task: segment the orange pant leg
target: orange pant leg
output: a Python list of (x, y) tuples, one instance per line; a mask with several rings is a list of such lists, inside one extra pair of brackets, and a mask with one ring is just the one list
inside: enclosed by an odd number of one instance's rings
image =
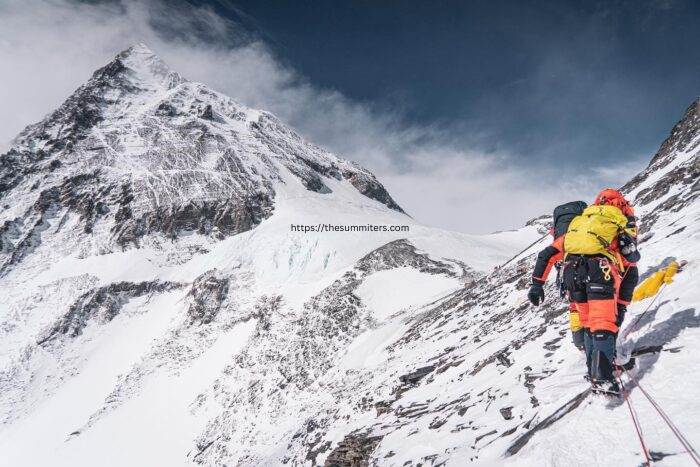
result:
[(588, 307), (588, 322), (591, 332), (606, 330), (616, 333), (619, 329), (616, 324), (617, 316), (617, 299), (621, 280), (619, 272), (615, 266), (604, 260), (599, 262), (602, 267), (609, 268), (607, 274), (596, 275), (597, 282), (592, 282), (587, 285)]
[(616, 333), (619, 329), (616, 323), (617, 305), (614, 297), (609, 299), (603, 299), (589, 300), (589, 325), (591, 332), (606, 330)]

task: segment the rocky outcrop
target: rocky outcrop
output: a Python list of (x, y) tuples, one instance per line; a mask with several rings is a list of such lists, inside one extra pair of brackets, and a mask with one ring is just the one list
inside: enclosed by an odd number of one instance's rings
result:
[(688, 205), (700, 196), (700, 161), (697, 156), (681, 164), (672, 165), (677, 158), (697, 150), (700, 145), (700, 99), (697, 99), (687, 110), (684, 116), (673, 128), (668, 138), (664, 141), (646, 169), (637, 175), (622, 187), (622, 191), (626, 193), (632, 193), (645, 183), (651, 176), (660, 177), (635, 194), (635, 204), (644, 205), (663, 200), (653, 212), (648, 213), (642, 221), (640, 230), (642, 234), (649, 232), (662, 212), (676, 212)]
[(119, 313), (121, 309), (130, 299), (151, 294), (162, 293), (182, 287), (180, 283), (152, 281), (135, 283), (129, 282), (119, 282), (95, 289), (84, 294), (73, 304), (65, 315), (53, 325), (37, 343), (44, 346), (57, 337), (63, 335), (70, 337), (78, 337), (90, 321), (94, 320), (102, 324), (108, 323)]
[(371, 436), (358, 434), (356, 435), (347, 435), (328, 456), (323, 467), (370, 467), (370, 457), (375, 448), (381, 442), (382, 436)]
[(378, 182), (374, 176), (368, 172), (364, 171), (353, 171), (345, 170), (343, 173), (344, 178), (348, 180), (359, 192), (368, 197), (388, 206), (390, 208), (400, 212), (404, 212), (402, 208), (394, 201), (382, 184)]
[[(454, 264), (450, 264), (430, 258), (424, 253), (420, 253), (407, 239), (400, 239), (388, 243), (364, 256), (357, 264), (356, 268), (364, 274), (401, 267), (411, 267), (425, 273), (434, 274), (443, 274), (452, 277), (456, 277), (457, 273), (455, 269)], [(475, 275), (472, 271), (470, 275)]]
[(700, 97), (689, 106), (685, 113), (683, 118), (673, 127), (669, 136), (662, 144), (657, 152), (652, 159), (649, 165), (653, 166), (670, 155), (675, 152), (689, 152), (696, 148), (700, 143), (700, 111)]
[(112, 231), (117, 244), (124, 248), (131, 245), (138, 247), (143, 237), (156, 233), (164, 234), (167, 238), (174, 239), (186, 234), (195, 233), (202, 235), (210, 235), (220, 240), (226, 237), (250, 230), (271, 215), (273, 207), (272, 199), (266, 194), (258, 194), (238, 200), (231, 200), (192, 202), (181, 205), (160, 206), (151, 211), (142, 214), (135, 218), (131, 205), (133, 198), (131, 186), (125, 185), (122, 190)]
[(229, 278), (221, 275), (215, 270), (206, 273), (196, 279), (193, 284), (188, 296), (192, 301), (187, 311), (191, 324), (208, 324), (215, 318), (227, 297), (229, 289)]

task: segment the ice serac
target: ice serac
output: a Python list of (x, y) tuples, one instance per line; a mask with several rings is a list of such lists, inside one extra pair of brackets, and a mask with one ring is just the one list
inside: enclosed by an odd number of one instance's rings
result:
[[(625, 406), (587, 396), (580, 353), (568, 342), (566, 308), (550, 283), (544, 307), (532, 308), (525, 299), (534, 256), (547, 239), (507, 261), (547, 231), (547, 217), (538, 218), (522, 229), (485, 236), (470, 236), (424, 227), (405, 214), (371, 173), (310, 144), (269, 113), (250, 109), (217, 92), (181, 77), (142, 44), (124, 51), (97, 72), (56, 111), (24, 131), (0, 161), (0, 457), (12, 466), (55, 465), (407, 466), (430, 465), (640, 465), (642, 458)], [(618, 350), (622, 357), (638, 352), (636, 374), (691, 440), (700, 435), (700, 423), (691, 411), (700, 376), (682, 369), (694, 368), (700, 334), (696, 263), (700, 263), (698, 183), (699, 126), (696, 103), (674, 130), (650, 165), (623, 188), (635, 201), (641, 224), (642, 273), (677, 257), (691, 261)], [(294, 232), (290, 225), (317, 226), (321, 224), (407, 226), (409, 231)], [(657, 430), (647, 442), (654, 453), (682, 463), (683, 454), (670, 433)], [(635, 405), (642, 423), (656, 424), (651, 406)], [(630, 321), (642, 313), (647, 302), (630, 307)], [(613, 446), (607, 449), (581, 451), (582, 435), (587, 446)]]

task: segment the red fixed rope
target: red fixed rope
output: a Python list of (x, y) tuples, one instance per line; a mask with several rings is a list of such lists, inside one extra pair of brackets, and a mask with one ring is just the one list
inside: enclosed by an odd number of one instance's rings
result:
[(660, 406), (639, 383), (637, 379), (632, 376), (627, 370), (623, 369), (627, 375), (634, 383), (658, 413), (678, 440), (686, 450), (693, 460), (696, 465), (700, 467), (700, 457), (693, 447), (687, 440)]
[(651, 467), (651, 462), (645, 442), (642, 435), (641, 428), (632, 408), (631, 403), (629, 399), (629, 395), (622, 381), (620, 371), (617, 365), (614, 364), (617, 375), (619, 381), (622, 389), (625, 401), (626, 402), (638, 437), (643, 450), (644, 455), (646, 459), (647, 466)]

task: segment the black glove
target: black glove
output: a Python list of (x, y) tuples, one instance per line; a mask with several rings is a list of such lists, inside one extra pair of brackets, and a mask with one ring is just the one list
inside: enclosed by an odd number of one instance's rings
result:
[(626, 305), (619, 303), (617, 305), (617, 314), (615, 323), (618, 328), (622, 326), (627, 309)]
[(544, 302), (545, 295), (544, 294), (543, 285), (539, 283), (535, 282), (531, 286), (528, 293), (528, 299), (533, 305), (537, 306)]

